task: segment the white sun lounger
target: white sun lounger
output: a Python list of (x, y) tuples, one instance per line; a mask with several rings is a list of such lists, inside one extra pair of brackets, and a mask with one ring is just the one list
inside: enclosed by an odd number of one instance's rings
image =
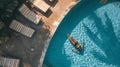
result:
[(48, 4), (47, 4), (42, 0), (35, 0), (33, 3), (34, 5), (45, 13), (47, 12), (50, 7)]
[[(23, 4), (19, 10), (22, 14), (23, 15), (31, 21), (35, 23), (36, 24), (38, 24), (42, 17), (40, 16), (39, 16), (33, 12), (24, 4)], [(34, 17), (33, 18), (33, 16), (34, 16)]]
[(33, 34), (35, 31), (34, 29), (33, 31), (33, 29), (26, 26), (15, 20), (13, 20), (9, 27), (14, 30), (26, 36), (31, 38)]
[(19, 59), (15, 59), (3, 57), (0, 56), (0, 66), (5, 67), (19, 67), (20, 60)]

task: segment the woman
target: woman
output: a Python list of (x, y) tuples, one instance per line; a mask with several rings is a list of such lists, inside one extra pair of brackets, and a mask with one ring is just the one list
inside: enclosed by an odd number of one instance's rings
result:
[(71, 42), (76, 49), (77, 50), (71, 50), (74, 52), (78, 52), (82, 50), (84, 46), (84, 41), (81, 46), (78, 42), (79, 41), (77, 41), (72, 37), (68, 34), (67, 35), (68, 37), (70, 42)]

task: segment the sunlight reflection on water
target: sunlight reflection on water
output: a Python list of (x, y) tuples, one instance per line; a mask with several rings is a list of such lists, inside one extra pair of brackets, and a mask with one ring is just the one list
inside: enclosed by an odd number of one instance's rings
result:
[[(73, 53), (71, 49), (73, 49), (74, 48), (69, 41), (70, 40), (66, 40), (66, 42), (64, 44), (64, 48), (66, 56), (68, 56), (71, 61), (72, 59), (72, 67), (115, 67), (115, 65), (109, 64), (107, 64), (96, 59), (91, 52), (95, 51), (97, 52), (104, 57), (107, 58), (107, 56), (104, 51), (91, 40), (88, 36), (85, 31), (83, 23), (84, 24), (93, 32), (91, 33), (96, 33), (98, 30), (95, 25), (94, 23), (97, 21), (93, 21), (97, 19), (94, 18), (94, 20), (91, 20), (89, 17), (89, 16), (85, 18), (81, 21), (79, 23), (74, 29), (71, 34), (71, 36), (73, 36), (77, 41), (78, 39), (79, 43), (82, 43), (83, 39), (85, 42), (85, 46), (84, 53), (83, 55), (79, 54)], [(114, 4), (110, 4), (108, 5), (107, 5), (103, 7), (98, 9), (94, 12), (101, 20), (104, 26), (106, 24), (104, 23), (108, 20), (107, 19), (104, 14), (107, 13), (107, 14), (111, 20), (114, 27), (115, 33), (116, 31), (116, 36), (120, 34), (118, 32), (120, 27), (119, 23), (120, 24), (117, 19), (119, 19), (120, 15), (116, 15), (116, 14), (120, 14), (120, 13), (118, 13), (120, 10), (116, 9), (113, 5)], [(100, 40), (102, 36), (98, 35), (98, 37)]]

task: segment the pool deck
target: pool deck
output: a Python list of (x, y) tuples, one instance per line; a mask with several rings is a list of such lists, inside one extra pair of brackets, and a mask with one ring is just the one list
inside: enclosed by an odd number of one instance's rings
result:
[(73, 0), (58, 0), (57, 4), (53, 7), (50, 8), (50, 9), (52, 12), (50, 16), (48, 17), (46, 17), (39, 12), (35, 12), (40, 16), (42, 16), (42, 18), (43, 24), (41, 21), (40, 24), (36, 25), (31, 22), (24, 17), (20, 15), (17, 16), (17, 19), (23, 24), (32, 28), (35, 29), (36, 32), (33, 34), (32, 38), (29, 38), (22, 35), (16, 32), (13, 33), (14, 36), (7, 42), (4, 44), (0, 46), (0, 54), (3, 55), (10, 55), (8, 56), (19, 58), (21, 61), (20, 67), (26, 67), (26, 65), (30, 65), (30, 67), (42, 67), (43, 62), (45, 54), (46, 54), (47, 49), (49, 45), (49, 43), (55, 32), (58, 26), (67, 13), (71, 10), (71, 8), (75, 6), (79, 1)]
[(73, 0), (59, 0), (55, 6), (50, 8), (50, 9), (52, 12), (52, 14), (48, 17), (46, 17), (39, 12), (38, 13), (37, 11), (38, 15), (42, 16), (43, 22), (44, 22), (48, 25), (50, 26), (51, 35), (53, 35), (55, 31), (57, 28), (57, 27), (65, 16), (69, 11), (70, 9), (76, 5), (79, 1)]

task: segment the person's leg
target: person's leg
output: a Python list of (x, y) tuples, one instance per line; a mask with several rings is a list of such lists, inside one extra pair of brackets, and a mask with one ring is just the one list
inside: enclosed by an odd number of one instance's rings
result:
[(104, 3), (105, 3), (109, 0), (102, 0), (99, 2)]

